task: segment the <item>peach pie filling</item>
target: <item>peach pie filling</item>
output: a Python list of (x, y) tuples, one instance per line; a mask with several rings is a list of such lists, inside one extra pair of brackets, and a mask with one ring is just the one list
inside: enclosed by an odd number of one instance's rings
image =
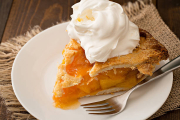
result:
[[(58, 97), (54, 95), (53, 98), (55, 102), (55, 107), (58, 107), (64, 109), (70, 109), (69, 107), (74, 104), (77, 103), (78, 99), (79, 98), (80, 98), (87, 95), (94, 95), (100, 91), (114, 87), (121, 87), (123, 90), (123, 88), (128, 89), (134, 86), (138, 83), (139, 79), (137, 78), (137, 74), (140, 72), (136, 69), (134, 70), (130, 68), (115, 68), (111, 70), (106, 71), (98, 74), (98, 75), (94, 77), (90, 77), (89, 75), (89, 71), (92, 69), (93, 65), (94, 64), (90, 64), (88, 60), (86, 59), (84, 50), (81, 48), (76, 50), (78, 51), (77, 52), (73, 60), (70, 64), (66, 65), (66, 72), (71, 76), (75, 77), (79, 77), (81, 76), (83, 78), (79, 84), (78, 85), (70, 86), (72, 87), (63, 88), (63, 93), (61, 97)], [(62, 63), (63, 64), (65, 64), (65, 58)], [(64, 82), (62, 81), (64, 80), (60, 79), (60, 83)], [(72, 48), (68, 48), (69, 50), (74, 49)]]

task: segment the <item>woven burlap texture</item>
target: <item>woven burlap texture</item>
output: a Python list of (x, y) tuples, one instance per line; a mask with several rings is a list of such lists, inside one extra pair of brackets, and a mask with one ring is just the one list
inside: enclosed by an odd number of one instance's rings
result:
[[(18, 52), (27, 41), (40, 32), (41, 32), (41, 28), (38, 26), (36, 26), (33, 28), (24, 35), (13, 38), (10, 39), (6, 42), (1, 43), (0, 50), (0, 95), (4, 101), (4, 105), (5, 104), (7, 108), (7, 112), (11, 112), (11, 117), (17, 119), (33, 119), (33, 115), (32, 117), (21, 105), (17, 99), (13, 91), (11, 83), (11, 70), (13, 62)], [(125, 6), (123, 6), (123, 8), (126, 13), (131, 21), (138, 25), (139, 27), (148, 31), (149, 32), (160, 42), (168, 49), (170, 57), (170, 60), (180, 55), (180, 48), (177, 46), (180, 46), (180, 42), (178, 38), (176, 37), (162, 20), (158, 13), (157, 9), (155, 7), (152, 3), (151, 1), (138, 1), (134, 3), (129, 3)], [(164, 114), (168, 111), (174, 110), (178, 108), (180, 105), (180, 74), (180, 69), (173, 71), (173, 77), (174, 77), (172, 89), (170, 94), (168, 98), (162, 107), (153, 115), (148, 119), (151, 119), (160, 116)]]

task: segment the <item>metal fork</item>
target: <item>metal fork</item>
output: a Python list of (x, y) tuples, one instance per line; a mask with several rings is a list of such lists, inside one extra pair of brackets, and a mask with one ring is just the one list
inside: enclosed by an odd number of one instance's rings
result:
[(179, 67), (180, 67), (180, 56), (178, 56), (178, 57), (169, 62), (163, 66), (155, 72), (154, 71), (153, 75), (148, 77), (139, 83), (137, 85), (126, 92), (124, 94), (112, 97), (111, 98), (96, 102), (85, 104), (80, 105), (87, 109), (86, 111), (90, 111), (89, 115), (90, 114), (102, 115), (115, 114), (122, 112), (124, 109), (126, 105), (128, 99), (131, 93), (136, 89), (158, 78), (165, 75), (166, 74)]

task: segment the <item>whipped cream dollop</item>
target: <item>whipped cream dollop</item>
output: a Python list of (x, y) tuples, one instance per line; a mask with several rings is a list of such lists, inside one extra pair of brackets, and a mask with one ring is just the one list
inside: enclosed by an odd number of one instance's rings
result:
[(81, 45), (81, 46), (85, 51), (86, 58), (88, 59), (90, 63), (99, 62), (103, 62), (107, 61), (108, 58), (111, 58), (116, 56), (125, 55), (131, 53), (132, 53), (133, 49), (139, 44), (140, 37), (139, 34), (139, 30), (137, 26), (129, 20), (127, 16), (124, 12), (122, 7), (118, 4), (110, 1), (108, 0), (82, 0), (78, 3), (77, 3), (72, 6), (73, 10), (73, 14), (71, 16), (72, 19), (67, 27), (68, 34), (70, 38), (77, 40)]

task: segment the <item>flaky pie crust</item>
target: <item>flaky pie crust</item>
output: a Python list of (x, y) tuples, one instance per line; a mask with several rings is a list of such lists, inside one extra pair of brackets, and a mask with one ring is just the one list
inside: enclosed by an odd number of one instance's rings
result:
[[(142, 75), (146, 76), (148, 75), (152, 75), (153, 72), (156, 65), (162, 60), (165, 60), (169, 57), (168, 52), (166, 48), (154, 38), (151, 34), (144, 30), (140, 29), (139, 28), (140, 36), (140, 40), (139, 44), (133, 51), (133, 52), (126, 55), (114, 57), (109, 59), (105, 62), (97, 62), (93, 63), (93, 67), (92, 68), (89, 72), (90, 77), (94, 77), (100, 73), (115, 68), (127, 68), (136, 69), (140, 72), (139, 76)], [(62, 94), (62, 88), (70, 87), (71, 86), (76, 85), (81, 82), (81, 77), (76, 78), (78, 77), (71, 76), (66, 73), (66, 65), (71, 64), (77, 52), (77, 49), (81, 48), (80, 44), (75, 40), (71, 39), (69, 43), (68, 43), (63, 51), (63, 56), (65, 60), (64, 64), (60, 64), (58, 68), (57, 80), (56, 83), (57, 83), (54, 88), (54, 92), (55, 96), (60, 97)], [(61, 84), (61, 89), (60, 87), (59, 80), (61, 79), (65, 81)], [(117, 90), (118, 89), (114, 90), (117, 91)]]

